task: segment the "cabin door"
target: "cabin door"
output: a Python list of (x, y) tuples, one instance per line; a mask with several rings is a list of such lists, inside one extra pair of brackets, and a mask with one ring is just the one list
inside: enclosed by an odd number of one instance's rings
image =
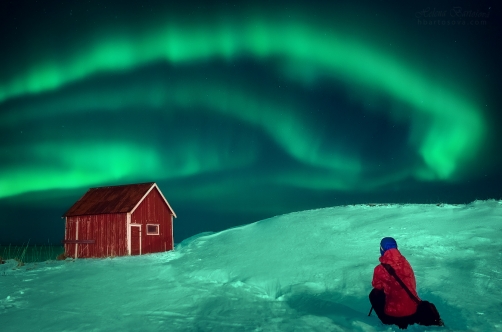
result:
[(131, 255), (141, 255), (141, 225), (131, 225), (130, 227), (131, 241)]

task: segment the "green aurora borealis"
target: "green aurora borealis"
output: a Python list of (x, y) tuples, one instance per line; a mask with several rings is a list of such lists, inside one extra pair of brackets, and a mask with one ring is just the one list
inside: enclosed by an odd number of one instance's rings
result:
[[(37, 36), (34, 42), (9, 39), (13, 50), (4, 56), (0, 80), (0, 202), (9, 216), (18, 210), (50, 208), (45, 218), (60, 227), (59, 215), (90, 187), (156, 180), (184, 225), (180, 237), (254, 221), (253, 218), (343, 203), (366, 203), (365, 199), (385, 201), (394, 196), (406, 202), (435, 200), (434, 185), (455, 191), (456, 186), (475, 181), (500, 161), (490, 158), (494, 129), (493, 116), (486, 108), (491, 98), (483, 91), (492, 89), (488, 82), (476, 77), (476, 71), (452, 66), (438, 75), (440, 66), (452, 56), (445, 45), (418, 48), (424, 53), (408, 57), (411, 40), (398, 32), (388, 38), (401, 47), (397, 52), (381, 43), (394, 22), (384, 20), (381, 29), (362, 19), (333, 23), (329, 18), (339, 12), (334, 6), (303, 11), (300, 5), (282, 11), (280, 6), (227, 8), (223, 5), (202, 9), (192, 3), (180, 8), (138, 13), (137, 17), (98, 27), (77, 29), (71, 39), (64, 30), (67, 19), (58, 19), (57, 5), (46, 5), (54, 12), (38, 22), (56, 21), (44, 40), (35, 26), (25, 26), (24, 34)], [(426, 40), (432, 32), (416, 24), (411, 6), (409, 12), (400, 7), (397, 12), (410, 15), (408, 30), (415, 32), (414, 38)], [(459, 40), (470, 28), (447, 31), (448, 27), (434, 28)], [(483, 61), (484, 49), (462, 55), (461, 59)], [(122, 14), (134, 8), (112, 1), (107, 5)], [(474, 196), (443, 194), (454, 201), (479, 198), (479, 191)], [(478, 34), (489, 34), (489, 26), (475, 27)], [(433, 67), (420, 62), (421, 56), (429, 62), (438, 60)], [(90, 4), (94, 12), (105, 7)], [(13, 217), (4, 218), (0, 226)]]

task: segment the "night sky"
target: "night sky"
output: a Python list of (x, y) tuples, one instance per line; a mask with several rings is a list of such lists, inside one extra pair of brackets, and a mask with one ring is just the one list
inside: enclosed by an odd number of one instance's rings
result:
[(155, 181), (178, 216), (174, 228), (176, 242), (200, 232), (217, 231), (285, 213), (346, 204), (375, 203), (468, 203), (477, 199), (502, 199), (501, 150), (502, 135), (500, 7), (495, 1), (426, 1), (422, 2), (360, 1), (354, 3), (275, 1), (266, 2), (118, 1), (1, 1), (0, 7), (0, 243), (60, 243), (64, 236), (63, 213), (91, 187)]

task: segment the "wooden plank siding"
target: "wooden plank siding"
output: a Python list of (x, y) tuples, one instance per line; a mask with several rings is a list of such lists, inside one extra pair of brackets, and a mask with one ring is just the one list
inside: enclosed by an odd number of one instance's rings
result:
[[(141, 253), (143, 254), (173, 250), (172, 223), (173, 218), (170, 210), (156, 187), (155, 186), (134, 211), (131, 216), (131, 223), (136, 224), (141, 224)], [(159, 225), (159, 235), (147, 235), (147, 224), (154, 224)]]
[[(65, 240), (76, 240), (76, 223), (74, 222), (68, 222), (68, 219), (72, 218), (71, 217), (67, 217), (67, 220), (65, 224)], [(65, 250), (65, 256), (70, 257), (74, 258), (75, 257), (75, 253), (76, 245), (74, 244), (66, 243), (64, 244)]]
[[(95, 243), (89, 244), (65, 244), (65, 251), (69, 257), (111, 257), (127, 255), (127, 224), (126, 220), (127, 214), (123, 213), (119, 214), (110, 214), (81, 216), (67, 217), (67, 230), (71, 233), (67, 233), (66, 240), (95, 240)], [(77, 255), (75, 256), (75, 250), (77, 250)]]

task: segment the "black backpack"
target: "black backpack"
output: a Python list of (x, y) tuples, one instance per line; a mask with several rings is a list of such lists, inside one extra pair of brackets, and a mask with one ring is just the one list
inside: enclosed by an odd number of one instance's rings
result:
[(426, 301), (422, 301), (415, 297), (404, 283), (397, 275), (394, 269), (388, 264), (381, 263), (385, 269), (394, 277), (407, 293), (418, 305), (417, 310), (414, 316), (415, 323), (420, 325), (431, 326), (433, 325), (438, 326), (445, 326), (436, 307), (433, 303)]

